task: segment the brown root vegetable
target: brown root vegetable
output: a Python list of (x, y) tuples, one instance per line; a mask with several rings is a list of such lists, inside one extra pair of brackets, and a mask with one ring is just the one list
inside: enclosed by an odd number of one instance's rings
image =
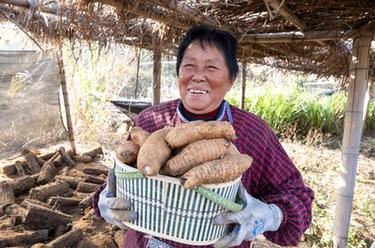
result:
[(197, 141), (188, 145), (178, 154), (169, 160), (167, 162), (163, 169), (166, 173), (173, 176), (177, 176), (182, 175), (189, 170), (194, 167), (203, 163), (223, 157), (227, 149), (230, 145), (230, 142), (227, 140), (222, 138), (220, 139), (206, 139)]
[(128, 140), (119, 145), (118, 146), (116, 150), (116, 155), (118, 159), (126, 164), (130, 164), (136, 161), (139, 150), (139, 146), (137, 145), (132, 141)]
[(236, 155), (241, 154), (237, 148), (233, 143), (230, 143), (230, 144), (225, 153), (225, 156), (230, 155)]
[(228, 182), (233, 180), (237, 178), (243, 174), (250, 166), (253, 160), (251, 157), (245, 154), (241, 154), (237, 155), (229, 155), (221, 159), (210, 161), (202, 164), (193, 168), (184, 174), (180, 179), (180, 181), (183, 185), (185, 189), (190, 189), (194, 187), (199, 186), (203, 184), (214, 184)]
[(164, 128), (156, 131), (149, 136), (145, 142), (140, 148), (137, 160), (137, 168), (144, 174), (148, 176), (153, 176), (157, 174), (162, 166), (163, 166), (168, 159), (171, 153), (171, 149), (168, 146), (165, 140), (165, 136), (173, 129), (170, 127), (164, 127)]
[(130, 136), (132, 141), (137, 145), (140, 147), (142, 146), (150, 135), (151, 134), (140, 127), (133, 127), (130, 132)]
[(191, 121), (193, 122), (186, 123), (176, 127), (166, 136), (166, 140), (168, 144), (171, 148), (175, 148), (179, 147), (204, 139), (211, 139), (224, 138), (232, 140), (236, 138), (235, 131), (233, 127), (229, 122), (225, 121), (221, 122), (217, 121)]

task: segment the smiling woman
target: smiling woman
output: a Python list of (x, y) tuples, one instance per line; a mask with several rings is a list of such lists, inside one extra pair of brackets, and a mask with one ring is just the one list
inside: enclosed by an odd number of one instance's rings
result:
[[(224, 98), (234, 83), (238, 70), (236, 54), (237, 50), (237, 41), (230, 33), (204, 26), (198, 26), (190, 29), (183, 38), (178, 49), (176, 66), (178, 78), (180, 98), (149, 107), (140, 113), (135, 120), (135, 126), (140, 127), (151, 134), (167, 126), (179, 126), (185, 123), (195, 121), (205, 121), (228, 122), (234, 128), (236, 138), (233, 142), (240, 153), (249, 155), (253, 160), (251, 167), (249, 162), (244, 161), (249, 168), (242, 175), (242, 183), (238, 195), (246, 207), (236, 213), (225, 213), (217, 216), (211, 221), (217, 225), (233, 224), (234, 229), (215, 243), (215, 247), (249, 247), (252, 240), (262, 233), (268, 239), (280, 245), (297, 245), (305, 230), (309, 227), (311, 220), (311, 205), (314, 195), (310, 188), (304, 185), (301, 175), (288, 156), (272, 131), (260, 118), (227, 103)], [(144, 219), (142, 211), (135, 213), (134, 208), (130, 211), (132, 203), (129, 199), (115, 198), (110, 188), (102, 186), (96, 193), (94, 200), (98, 215), (103, 217), (109, 223), (124, 227), (123, 222), (132, 221), (136, 218)], [(135, 230), (128, 229), (124, 241), (124, 247), (169, 247), (182, 248), (195, 246), (162, 238), (151, 237)], [(109, 176), (107, 185), (115, 185), (116, 179)], [(159, 147), (155, 145), (153, 152), (159, 152)], [(181, 139), (183, 135), (175, 135), (177, 139)], [(196, 153), (205, 153), (204, 148)], [(203, 224), (199, 229), (205, 229)]]
[(178, 72), (179, 89), (182, 102), (187, 111), (197, 114), (203, 114), (211, 112), (219, 107), (224, 97), (233, 85), (234, 80), (230, 78), (228, 69), (223, 54), (219, 51), (217, 47), (207, 42), (201, 43), (195, 41), (187, 47)]

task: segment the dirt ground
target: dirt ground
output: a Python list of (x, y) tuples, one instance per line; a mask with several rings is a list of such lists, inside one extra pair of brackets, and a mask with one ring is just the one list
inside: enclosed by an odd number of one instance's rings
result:
[[(340, 149), (329, 149), (324, 146), (316, 146), (300, 144), (292, 142), (281, 142), (292, 160), (301, 172), (306, 184), (314, 190), (315, 194), (315, 200), (313, 204), (313, 222), (311, 226), (307, 231), (298, 247), (302, 248), (313, 247), (332, 247), (332, 231), (335, 206), (335, 189), (337, 180), (339, 177), (339, 169), (341, 161), (341, 153)], [(369, 247), (375, 236), (375, 202), (374, 198), (375, 190), (375, 157), (372, 146), (364, 144), (358, 163), (352, 218), (351, 217), (350, 237), (351, 247)], [(74, 219), (72, 226), (82, 230), (84, 234), (84, 238), (77, 244), (73, 247), (79, 248), (120, 247), (124, 231), (95, 218), (93, 210), (89, 207), (83, 212), (76, 207), (73, 211), (65, 211), (72, 215)], [(253, 244), (253, 248), (271, 248), (280, 247), (260, 237)], [(111, 154), (111, 148), (105, 150), (105, 154), (99, 162), (104, 166), (110, 166), (111, 161), (109, 157)], [(90, 164), (78, 164), (74, 171), (77, 173), (85, 167), (90, 166)], [(89, 145), (77, 145), (79, 151), (83, 149), (87, 149)], [(69, 176), (80, 176), (70, 173)]]

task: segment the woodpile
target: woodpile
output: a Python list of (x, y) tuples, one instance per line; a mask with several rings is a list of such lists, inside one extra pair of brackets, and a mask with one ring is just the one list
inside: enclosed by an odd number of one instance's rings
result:
[(41, 155), (26, 149), (21, 152), (22, 158), (12, 164), (3, 166), (1, 172), (11, 179), (0, 182), (0, 247), (30, 247), (34, 248), (51, 247), (121, 247), (123, 231), (96, 218), (92, 205), (92, 198), (97, 188), (104, 183), (108, 169), (100, 163), (98, 155), (103, 153), (100, 147), (89, 151), (81, 155), (75, 155), (61, 147), (52, 153)]

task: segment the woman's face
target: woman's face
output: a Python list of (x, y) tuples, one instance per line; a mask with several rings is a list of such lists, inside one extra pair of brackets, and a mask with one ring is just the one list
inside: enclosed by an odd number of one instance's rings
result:
[(179, 70), (179, 79), (178, 77), (180, 94), (184, 107), (190, 112), (196, 114), (203, 114), (211, 112), (218, 108), (227, 92), (229, 91), (234, 81), (230, 79), (228, 69), (223, 55), (217, 48), (206, 43), (205, 42), (203, 48), (198, 41), (194, 41), (186, 48)]

